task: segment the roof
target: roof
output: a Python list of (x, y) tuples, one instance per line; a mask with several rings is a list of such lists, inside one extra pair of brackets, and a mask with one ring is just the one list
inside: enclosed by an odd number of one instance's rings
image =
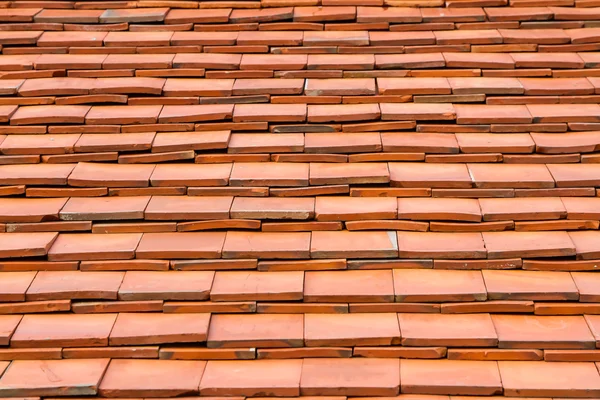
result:
[(600, 230), (600, 3), (595, 0), (171, 0), (81, 1), (8, 0), (0, 4), (0, 398), (108, 397), (145, 399), (190, 396), (244, 398), (317, 396), (317, 400), (346, 400), (347, 396), (407, 400), (467, 400), (464, 396), (557, 398), (600, 397)]

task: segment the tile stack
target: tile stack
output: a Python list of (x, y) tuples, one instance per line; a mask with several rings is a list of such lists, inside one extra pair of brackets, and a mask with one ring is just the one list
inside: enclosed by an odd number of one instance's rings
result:
[(557, 398), (600, 397), (600, 41), (600, 0), (81, 0), (0, 0), (0, 398), (41, 399), (95, 397), (138, 399), (185, 396), (233, 399), (312, 396), (325, 400), (367, 397), (373, 400), (398, 396), (406, 400), (476, 400), (481, 396)]

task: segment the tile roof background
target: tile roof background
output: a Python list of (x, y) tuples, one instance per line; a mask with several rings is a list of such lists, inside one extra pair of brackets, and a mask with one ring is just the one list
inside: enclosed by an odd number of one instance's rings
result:
[(486, 396), (554, 398), (600, 397), (600, 196), (600, 0), (133, 0), (129, 1), (11, 0), (0, 2), (0, 398), (110, 397), (114, 398), (213, 397), (245, 398), (318, 396), (324, 400), (344, 400), (348, 397), (400, 397), (406, 400), (465, 400)]

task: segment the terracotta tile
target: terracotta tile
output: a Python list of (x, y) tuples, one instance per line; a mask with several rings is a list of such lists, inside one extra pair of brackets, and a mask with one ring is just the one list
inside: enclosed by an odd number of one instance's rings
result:
[(381, 22), (413, 23), (418, 23), (422, 21), (422, 18), (420, 10), (416, 8), (404, 7), (370, 7), (358, 6), (356, 13), (356, 21), (360, 23)]
[(266, 70), (270, 71), (275, 70), (281, 71), (282, 70), (301, 70), (306, 68), (308, 56), (301, 54), (243, 54), (241, 57), (241, 61), (239, 64), (239, 69), (244, 70)]
[[(233, 16), (232, 10), (229, 8), (215, 9), (204, 9), (200, 10), (194, 9), (178, 9), (172, 8), (164, 19), (165, 24), (194, 23), (228, 23), (230, 14)], [(245, 10), (234, 10), (237, 11), (247, 11)], [(255, 10), (247, 10), (251, 12)]]
[(169, 8), (135, 8), (133, 9), (107, 9), (100, 17), (100, 23), (114, 23), (125, 22), (134, 23), (157, 22), (162, 22), (169, 11)]
[(126, 301), (161, 300), (182, 300), (187, 301), (208, 299), (214, 276), (214, 271), (127, 271), (120, 287), (118, 295), (119, 300)]
[(145, 220), (203, 220), (225, 218), (229, 218), (229, 211), (233, 200), (233, 196), (152, 196), (144, 213)]
[(83, 314), (79, 315), (69, 314), (30, 314), (24, 316), (11, 339), (11, 346), (20, 348), (41, 347), (71, 347), (94, 346), (108, 346), (108, 337), (115, 321), (117, 314)]
[(600, 294), (597, 289), (598, 277), (592, 273), (582, 272), (572, 272), (571, 275), (573, 280), (576, 285), (576, 289), (579, 293), (579, 302), (597, 302)]
[(82, 124), (91, 107), (78, 105), (42, 105), (38, 106), (27, 106), (19, 107), (16, 111), (12, 110), (9, 114), (11, 125), (22, 125), (45, 124), (53, 123), (64, 124)]
[(486, 289), (480, 271), (437, 270), (413, 269), (397, 269), (393, 271), (394, 273), (394, 284), (396, 301), (407, 302), (481, 301), (486, 300), (487, 296)]
[(224, 163), (220, 164), (157, 164), (150, 177), (150, 182), (152, 186), (226, 186), (228, 182), (232, 167), (232, 163)]
[[(436, 258), (459, 259), (474, 259), (486, 257), (486, 250), (480, 233), (462, 233), (458, 234), (452, 233), (424, 232), (398, 232), (398, 238), (399, 256), (402, 258)], [(457, 241), (458, 236), (461, 240)]]
[(99, 125), (104, 124), (151, 124), (156, 123), (162, 108), (160, 105), (136, 106), (129, 105), (127, 106), (93, 106), (86, 115), (85, 122), (87, 124), (95, 124)]
[(158, 120), (159, 123), (178, 123), (227, 120), (232, 118), (234, 108), (233, 104), (202, 104), (198, 105), (165, 105), (160, 113)]
[(555, 181), (557, 187), (583, 187), (596, 186), (598, 179), (598, 172), (600, 169), (600, 165), (596, 164), (575, 164), (571, 165), (567, 164), (548, 164), (548, 169)]
[(355, 314), (305, 314), (304, 330), (305, 344), (309, 346), (375, 346), (397, 344), (400, 338), (400, 331), (396, 314), (392, 313), (379, 313), (375, 314), (363, 313)]
[(69, 271), (39, 271), (35, 278), (27, 290), (26, 297), (27, 301), (83, 299), (117, 299), (117, 293), (123, 279), (124, 273), (120, 272), (91, 272)]
[(84, 396), (97, 394), (98, 387), (110, 360), (106, 359), (84, 359), (80, 360), (19, 360), (13, 361), (0, 380), (0, 396), (19, 396), (23, 397), (32, 396)]
[(242, 361), (209, 361), (200, 384), (200, 393), (205, 396), (298, 396), (300, 392), (300, 377), (303, 364), (301, 360), (246, 360)]
[(595, 348), (595, 340), (582, 316), (541, 316), (519, 315), (491, 315), (498, 334), (500, 348), (541, 348), (576, 349)]
[(395, 235), (392, 231), (355, 232), (343, 231), (320, 231), (312, 233), (311, 248), (311, 258), (340, 258), (344, 257), (359, 258), (392, 258), (397, 257), (397, 252), (398, 248)]
[(389, 163), (390, 178), (391, 186), (395, 187), (414, 188), (426, 187), (433, 188), (471, 188), (473, 185), (469, 172), (465, 164), (451, 164), (409, 163)]
[(304, 91), (305, 95), (310, 96), (325, 96), (350, 95), (354, 96), (373, 95), (376, 93), (375, 80), (371, 78), (352, 78), (334, 79), (307, 79)]
[(60, 234), (48, 252), (48, 261), (55, 261), (103, 260), (130, 259), (134, 257), (134, 252), (141, 238), (141, 234), (91, 234)]
[(578, 300), (579, 296), (578, 289), (569, 273), (565, 272), (545, 271), (520, 271), (484, 270), (482, 272), (490, 300), (536, 300), (551, 301)]
[(157, 133), (152, 144), (152, 152), (158, 152), (193, 150), (204, 150), (223, 149), (227, 148), (230, 136), (230, 131), (211, 131), (199, 133), (197, 132), (161, 132)]
[(583, 60), (575, 53), (554, 53), (550, 55), (546, 53), (510, 53), (510, 56), (514, 59), (516, 68), (583, 68), (584, 64)]
[(375, 57), (375, 64), (378, 69), (407, 69), (430, 68), (443, 68), (446, 63), (441, 53), (421, 53), (417, 54), (377, 54)]
[(310, 243), (310, 233), (303, 232), (291, 233), (261, 232), (238, 232), (230, 231), (227, 234), (223, 248), (223, 258), (256, 258), (260, 259), (265, 258), (282, 259), (293, 258), (291, 259), (304, 258), (308, 258)]
[(39, 70), (64, 69), (68, 68), (73, 69), (85, 70), (90, 69), (101, 69), (104, 61), (108, 56), (104, 54), (43, 54), (33, 60), (35, 68)]
[(364, 270), (362, 271), (307, 271), (305, 274), (304, 297), (304, 301), (309, 302), (345, 302), (347, 301), (365, 303), (363, 302), (393, 302), (393, 282), (390, 270)]
[(403, 121), (417, 120), (418, 121), (422, 120), (426, 121), (451, 120), (456, 120), (456, 112), (454, 106), (448, 103), (380, 103), (381, 119), (384, 121), (388, 120)]
[[(211, 321), (209, 329), (207, 346), (211, 348), (231, 348), (247, 346), (254, 347), (302, 347), (304, 340), (303, 332), (304, 314), (216, 314), (211, 317)], [(241, 393), (229, 393), (226, 395), (245, 395)], [(219, 393), (204, 393), (217, 395)]]
[(0, 275), (0, 301), (5, 302), (25, 301), (25, 294), (36, 275), (36, 271), (24, 271), (22, 272), (2, 272)]
[(575, 254), (575, 246), (566, 232), (484, 232), (482, 233), (488, 253), (488, 258), (492, 259), (518, 257), (537, 257), (570, 256)]
[(385, 183), (389, 182), (390, 173), (388, 169), (388, 165), (384, 163), (353, 163), (349, 164), (335, 163), (311, 163), (310, 168), (310, 185), (316, 185), (339, 184), (364, 184)]
[(135, 197), (112, 197), (104, 198), (100, 197), (78, 198), (70, 198), (60, 212), (60, 216), (61, 220), (72, 221), (109, 220), (127, 219), (125, 220), (144, 219), (144, 211), (150, 199), (150, 196), (137, 196)]
[(150, 175), (154, 169), (154, 165), (123, 165), (90, 163), (78, 163), (69, 176), (68, 180), (69, 186), (84, 187), (145, 187), (149, 186)]
[(315, 208), (316, 220), (321, 221), (346, 221), (376, 219), (397, 219), (397, 203), (395, 199), (391, 198), (372, 198), (350, 197), (329, 197), (321, 196), (316, 198)]
[(269, 272), (245, 271), (217, 271), (215, 277), (211, 291), (211, 300), (216, 301), (244, 301), (248, 300), (265, 301), (279, 301), (302, 300), (303, 296), (304, 278), (304, 273), (300, 271)]
[(89, 93), (89, 90), (93, 85), (96, 80), (88, 78), (60, 77), (55, 77), (51, 78), (42, 78), (33, 80), (29, 79), (25, 80), (18, 90), (19, 95), (24, 96), (40, 96), (63, 95), (68, 95), (72, 96), (79, 95), (85, 95)]
[(504, 388), (505, 396), (547, 396), (551, 397), (566, 396), (594, 396), (600, 392), (600, 378), (597, 370), (593, 364), (580, 362), (570, 363), (559, 363), (528, 361), (499, 361), (498, 365)]
[(336, 104), (332, 105), (308, 105), (308, 122), (334, 122), (357, 121), (378, 119), (380, 115), (378, 104)]
[(398, 219), (421, 220), (427, 221), (432, 220), (466, 221), (471, 222), (481, 222), (481, 211), (477, 199), (428, 198), (416, 198), (400, 198), (397, 200), (398, 204)]
[(577, 122), (598, 122), (600, 119), (599, 115), (600, 107), (598, 104), (528, 104), (526, 107), (531, 115), (534, 123)]
[(400, 362), (396, 359), (351, 358), (347, 359), (306, 359), (302, 366), (302, 377), (300, 383), (300, 393), (306, 396), (319, 395), (334, 396), (338, 395), (359, 396), (369, 395), (380, 396), (395, 396), (399, 393), (400, 381)]
[(293, 7), (277, 7), (273, 8), (251, 9), (243, 10), (245, 9), (235, 9), (231, 12), (230, 21), (233, 23), (268, 22), (291, 19), (293, 16)]
[(309, 54), (307, 60), (307, 66), (308, 70), (334, 70), (355, 71), (372, 70), (374, 66), (375, 60), (374, 55), (370, 54)]
[[(13, 335), (22, 318), (22, 315), (2, 315), (0, 318), (0, 343), (4, 346), (8, 346)], [(5, 369), (0, 367), (2, 371)]]
[(472, 178), (477, 188), (550, 188), (554, 187), (554, 180), (548, 169), (545, 165), (517, 164), (477, 164), (471, 163), (467, 165)]
[(0, 198), (0, 222), (15, 223), (24, 222), (37, 222), (57, 220), (60, 211), (67, 201), (65, 198), (32, 199), (10, 198)]
[(433, 394), (462, 395), (493, 395), (502, 393), (502, 383), (496, 362), (486, 361), (427, 360), (401, 360), (401, 392), (406, 393)]
[(364, 133), (305, 133), (304, 152), (309, 153), (327, 154), (334, 153), (359, 153), (373, 151), (381, 151), (382, 149), (380, 134), (376, 132), (368, 132)]
[(598, 246), (598, 240), (599, 236), (597, 231), (582, 231), (580, 232), (567, 232), (570, 238), (574, 245), (577, 255), (577, 259), (597, 259), (600, 253), (600, 249)]
[(597, 132), (592, 131), (588, 132), (570, 132), (567, 134), (561, 135), (557, 135), (550, 133), (531, 133), (531, 137), (535, 142), (537, 153), (552, 154), (567, 154), (577, 152), (585, 153), (594, 151), (600, 144), (600, 136)]
[(477, 124), (500, 123), (531, 123), (532, 119), (527, 107), (523, 105), (490, 105), (458, 104), (454, 106), (456, 113), (456, 119), (458, 124)]
[(153, 258), (164, 259), (177, 258), (181, 259), (190, 258), (219, 258), (222, 250), (225, 239), (225, 232), (169, 232), (167, 233), (145, 233), (142, 238), (136, 251), (136, 258)]
[(112, 360), (103, 378), (99, 388), (99, 395), (106, 397), (136, 397), (155, 396), (166, 397), (198, 394), (198, 387), (206, 365), (205, 361), (156, 360), (113, 360)]
[(117, 318), (110, 335), (109, 341), (110, 345), (116, 346), (127, 345), (140, 345), (170, 343), (183, 343), (202, 342), (206, 341), (210, 317), (210, 314), (192, 314), (178, 313), (174, 314), (152, 313), (120, 313)]
[(419, 313), (399, 313), (398, 318), (402, 335), (402, 346), (440, 346), (487, 347), (495, 347), (498, 343), (495, 329), (489, 314), (455, 314)]
[(234, 163), (231, 173), (230, 180), (231, 186), (268, 186), (272, 187), (301, 186), (308, 186), (309, 178), (309, 165), (306, 163), (277, 163), (276, 168), (269, 163)]
[(498, 134), (456, 133), (456, 139), (462, 153), (491, 153), (495, 152), (504, 153), (532, 153), (536, 148), (535, 144), (530, 135), (526, 134), (496, 135)]
[(73, 170), (75, 166), (71, 164), (57, 164), (53, 165), (43, 164), (27, 164), (23, 165), (0, 165), (0, 184), (5, 185), (67, 185), (67, 179)]
[(163, 88), (163, 94), (166, 96), (231, 96), (234, 83), (234, 79), (190, 79), (171, 78), (167, 79)]
[(545, 198), (488, 198), (479, 200), (484, 221), (504, 221), (508, 220), (521, 221), (562, 219), (566, 217), (567, 213), (561, 199), (557, 197), (549, 197)]
[(306, 118), (306, 105), (302, 104), (236, 104), (234, 109), (233, 118), (233, 122), (249, 122), (256, 121), (279, 122), (303, 122)]

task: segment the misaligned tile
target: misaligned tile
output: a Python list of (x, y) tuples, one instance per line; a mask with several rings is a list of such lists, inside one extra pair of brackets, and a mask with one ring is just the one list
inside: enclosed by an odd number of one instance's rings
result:
[(119, 197), (95, 198), (91, 197), (87, 198), (70, 198), (62, 208), (59, 214), (61, 220), (70, 221), (119, 220), (123, 219), (128, 220), (143, 219), (146, 206), (150, 200), (150, 196), (136, 196), (134, 197)]
[(92, 272), (70, 271), (39, 271), (28, 288), (25, 297), (27, 301), (83, 299), (111, 299), (116, 300), (118, 291), (124, 276), (124, 272)]
[(130, 259), (134, 258), (134, 254), (142, 235), (135, 233), (129, 234), (60, 234), (48, 252), (48, 261), (73, 261), (96, 260), (113, 260)]
[(4, 272), (0, 273), (0, 301), (5, 302), (25, 301), (25, 294), (35, 277), (37, 273), (36, 271), (25, 271), (21, 272)]

